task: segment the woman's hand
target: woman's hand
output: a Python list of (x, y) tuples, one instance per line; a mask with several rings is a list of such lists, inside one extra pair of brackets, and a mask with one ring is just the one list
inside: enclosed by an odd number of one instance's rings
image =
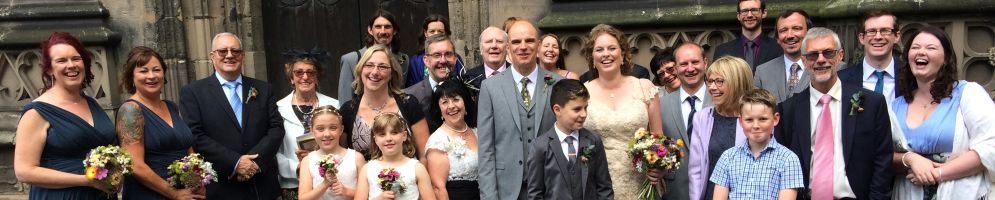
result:
[(931, 160), (925, 158), (918, 154), (912, 152), (908, 152), (906, 156), (905, 161), (911, 169), (909, 173), (906, 178), (910, 180), (913, 184), (922, 186), (925, 185), (936, 185), (936, 180), (932, 172), (934, 164)]
[(656, 185), (660, 183), (661, 183), (661, 178), (663, 177), (663, 173), (656, 169), (651, 169), (647, 171), (646, 176), (650, 182), (651, 184)]
[(299, 161), (304, 159), (310, 151), (302, 149), (297, 149), (295, 153)]
[(115, 187), (115, 186), (110, 185), (100, 182), (97, 180), (89, 180), (88, 186), (95, 188), (104, 192), (104, 193), (111, 194), (115, 194), (119, 191), (120, 187), (120, 186)]
[(396, 198), (395, 195), (396, 194), (392, 191), (385, 191), (376, 197), (372, 199), (377, 200), (392, 200)]
[(195, 191), (191, 189), (177, 189), (174, 194), (172, 198), (172, 199), (177, 200), (190, 200), (201, 199), (205, 199), (205, 197), (201, 195), (195, 194)]

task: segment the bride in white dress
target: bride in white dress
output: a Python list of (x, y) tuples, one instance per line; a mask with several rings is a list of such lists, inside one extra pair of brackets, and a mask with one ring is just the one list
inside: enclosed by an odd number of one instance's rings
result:
[(654, 99), (657, 95), (658, 89), (648, 80), (626, 75), (632, 68), (629, 51), (630, 47), (621, 31), (609, 25), (600, 24), (591, 30), (586, 55), (590, 65), (590, 72), (593, 79), (585, 84), (591, 95), (588, 110), (589, 115), (584, 127), (601, 135), (604, 140), (606, 154), (610, 159), (608, 163), (612, 179), (614, 194), (617, 199), (635, 199), (641, 185), (646, 179), (645, 175), (636, 171), (631, 164), (631, 157), (626, 153), (629, 140), (633, 138), (633, 133), (640, 128), (646, 128), (655, 134), (662, 135), (662, 123), (658, 101)]

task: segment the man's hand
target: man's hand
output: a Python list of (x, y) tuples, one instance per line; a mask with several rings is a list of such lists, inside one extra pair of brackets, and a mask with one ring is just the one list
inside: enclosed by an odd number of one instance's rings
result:
[(259, 154), (255, 154), (251, 155), (244, 155), (239, 158), (239, 162), (236, 168), (237, 177), (236, 177), (238, 181), (247, 181), (259, 171), (259, 168), (253, 160), (257, 158)]

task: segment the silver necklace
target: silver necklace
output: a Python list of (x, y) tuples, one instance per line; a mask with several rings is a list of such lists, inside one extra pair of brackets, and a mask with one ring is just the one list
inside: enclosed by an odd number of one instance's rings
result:
[(367, 105), (368, 107), (375, 112), (375, 114), (379, 115), (387, 105), (388, 101), (384, 101), (384, 102), (381, 106), (377, 107), (373, 107), (368, 100)]

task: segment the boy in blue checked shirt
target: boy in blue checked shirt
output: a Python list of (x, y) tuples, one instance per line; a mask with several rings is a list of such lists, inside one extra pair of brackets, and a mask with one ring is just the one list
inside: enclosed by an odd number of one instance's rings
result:
[(762, 89), (754, 89), (749, 91), (740, 99), (741, 105), (740, 121), (748, 141), (744, 144), (740, 144), (723, 152), (709, 180), (715, 184), (713, 200), (740, 199), (795, 199), (797, 195), (797, 189), (803, 188), (803, 176), (799, 159), (792, 151), (772, 140), (773, 128), (777, 125), (780, 115), (776, 111), (776, 97), (769, 91)]

